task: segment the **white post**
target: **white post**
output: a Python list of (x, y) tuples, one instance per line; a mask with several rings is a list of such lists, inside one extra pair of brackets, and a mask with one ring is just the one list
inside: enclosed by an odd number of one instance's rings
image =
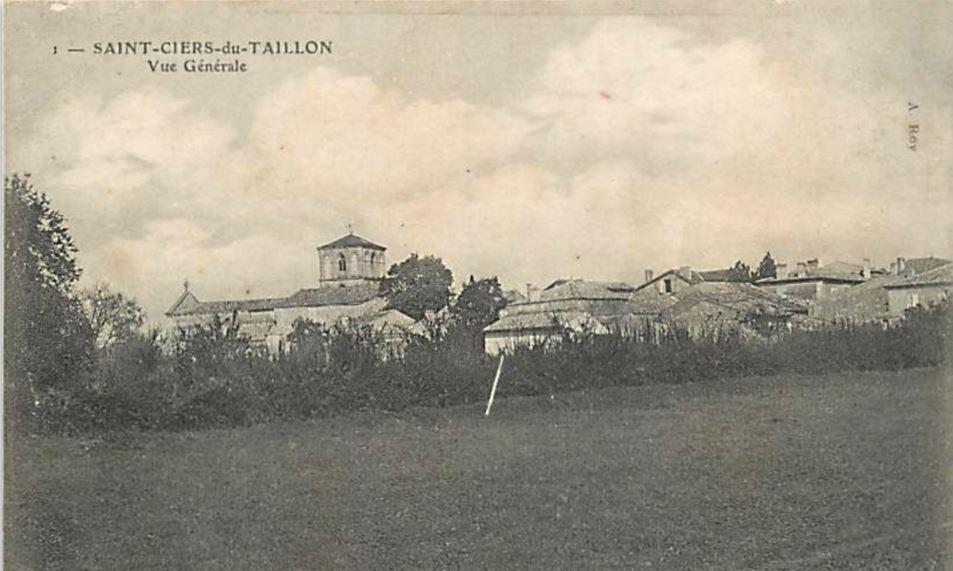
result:
[(501, 357), (489, 397), (485, 413), (487, 417), (490, 413), (501, 372), (503, 362), (505, 354), (501, 353)]

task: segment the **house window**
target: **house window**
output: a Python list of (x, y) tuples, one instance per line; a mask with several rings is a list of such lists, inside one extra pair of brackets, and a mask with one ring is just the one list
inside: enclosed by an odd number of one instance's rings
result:
[(338, 266), (339, 272), (346, 272), (347, 270), (347, 262), (345, 257), (342, 253), (339, 257), (338, 262)]
[(919, 296), (917, 292), (909, 293), (908, 307), (915, 307), (919, 305)]
[(674, 284), (672, 279), (669, 278), (664, 280), (664, 292), (667, 293), (673, 293), (674, 291)]

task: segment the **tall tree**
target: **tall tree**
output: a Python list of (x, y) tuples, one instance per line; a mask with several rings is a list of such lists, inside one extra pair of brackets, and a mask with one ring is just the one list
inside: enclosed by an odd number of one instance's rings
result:
[(766, 253), (759, 265), (755, 275), (756, 279), (773, 278), (777, 275), (776, 265), (775, 261), (769, 252)]
[(420, 257), (415, 253), (405, 260), (391, 267), (382, 282), (381, 289), (388, 301), (388, 307), (399, 310), (416, 319), (420, 319), (429, 311), (438, 311), (447, 306), (451, 295), (452, 273), (443, 263), (441, 259), (431, 256)]
[(4, 352), (6, 387), (14, 389), (13, 400), (21, 404), (38, 400), (44, 389), (64, 386), (79, 379), (90, 366), (93, 348), (91, 330), (73, 288), (81, 273), (75, 261), (76, 248), (62, 215), (51, 206), (46, 196), (35, 190), (28, 175), (14, 174), (4, 178), (5, 220)]
[(730, 275), (729, 280), (735, 282), (748, 282), (752, 281), (753, 275), (750, 266), (739, 259), (729, 271)]
[(476, 280), (471, 276), (469, 281), (464, 287), (451, 308), (451, 314), (457, 323), (469, 328), (482, 330), (482, 328), (497, 320), (500, 312), (507, 305), (501, 286), (497, 277), (487, 278)]
[(111, 291), (107, 283), (98, 283), (94, 289), (83, 292), (82, 301), (92, 329), (93, 338), (99, 349), (107, 349), (135, 338), (139, 333), (144, 321), (143, 311), (135, 300), (126, 297), (121, 293)]

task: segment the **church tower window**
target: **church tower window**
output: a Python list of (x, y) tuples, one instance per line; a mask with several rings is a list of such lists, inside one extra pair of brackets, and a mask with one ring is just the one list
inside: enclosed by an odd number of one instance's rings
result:
[(323, 246), (318, 247), (319, 261), (319, 282), (340, 281), (355, 282), (359, 280), (373, 280), (380, 279), (381, 269), (385, 264), (385, 247), (376, 244), (351, 233)]

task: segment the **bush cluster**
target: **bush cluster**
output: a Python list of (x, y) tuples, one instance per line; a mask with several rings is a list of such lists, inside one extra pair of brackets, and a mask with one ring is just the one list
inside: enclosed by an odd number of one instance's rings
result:
[[(155, 334), (132, 338), (100, 355), (87, 378), (68, 391), (59, 392), (36, 409), (47, 429), (70, 433), (124, 430), (193, 430), (327, 416), (361, 410), (399, 411), (413, 407), (446, 406), (484, 401), (498, 361), (483, 353), (479, 328), (452, 326), (436, 335), (408, 339), (399, 351), (384, 352), (385, 339), (369, 328), (337, 326), (330, 329), (300, 321), (290, 339), (290, 350), (278, 357), (269, 356), (232, 330), (219, 324), (181, 333), (172, 351), (161, 351)], [(916, 309), (898, 326), (841, 326), (815, 331), (795, 331), (757, 340), (721, 335), (713, 339), (693, 338), (683, 331), (670, 331), (660, 338), (647, 335), (575, 335), (547, 345), (519, 348), (507, 355), (497, 398), (515, 395), (551, 395), (559, 392), (608, 386), (716, 380), (731, 377), (788, 373), (813, 374), (865, 370), (888, 370), (943, 365), (953, 332), (951, 303), (930, 310)]]

